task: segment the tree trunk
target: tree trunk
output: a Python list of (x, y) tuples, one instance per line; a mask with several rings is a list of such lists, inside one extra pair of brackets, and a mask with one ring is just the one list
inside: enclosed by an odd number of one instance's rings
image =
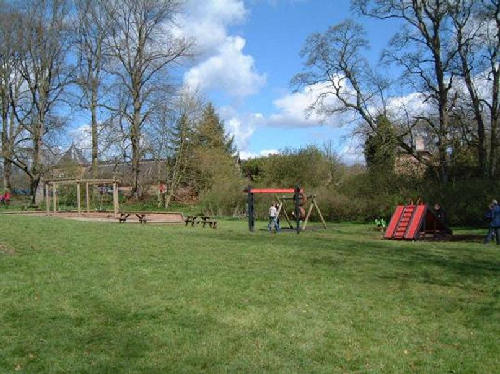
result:
[[(439, 167), (439, 176), (440, 182), (445, 186), (448, 182), (449, 177), (448, 172), (448, 149), (447, 138), (449, 118), (447, 110), (447, 93), (441, 80), (439, 84), (440, 88), (439, 107), (439, 120), (438, 143)], [(440, 75), (438, 72), (438, 78)]]
[(91, 140), (92, 146), (91, 144), (92, 161), (91, 159), (92, 165), (91, 164), (92, 171), (92, 177), (97, 179), (98, 165), (98, 131), (97, 108), (97, 91), (96, 87), (92, 87), (91, 111)]
[(487, 156), (485, 126), (481, 110), (481, 105), (480, 100), (473, 82), (467, 62), (466, 57), (461, 50), (460, 55), (462, 62), (462, 68), (467, 88), (470, 96), (474, 114), (477, 124), (478, 145), (477, 146), (479, 168), (482, 176), (487, 178), (488, 174)]
[(2, 134), (1, 138), (2, 144), (3, 170), (4, 171), (3, 176), (3, 189), (10, 189), (10, 173), (11, 169), (10, 152), (10, 143), (8, 135), (9, 134), (8, 129), (8, 116), (6, 111), (2, 109)]
[(40, 181), (40, 177), (36, 177), (34, 178), (30, 178), (30, 193), (32, 197), (31, 202), (34, 206), (36, 203), (36, 195), (38, 187)]
[(500, 145), (499, 138), (498, 128), (499, 112), (499, 105), (500, 73), (500, 69), (498, 65), (494, 67), (493, 74), (493, 81), (492, 100), (490, 112), (491, 121), (490, 138), (490, 146), (489, 169), (489, 174), (490, 178), (494, 178), (497, 172), (496, 168), (499, 161), (498, 158), (498, 149)]
[(139, 121), (139, 114), (134, 112), (134, 123), (132, 124), (130, 137), (132, 150), (132, 194), (136, 197), (140, 197), (138, 196), (139, 176), (140, 154), (140, 146), (139, 141), (138, 126), (136, 120)]
[(33, 138), (32, 163), (33, 161), (30, 182), (30, 191), (32, 198), (32, 203), (35, 204), (36, 202), (36, 190), (38, 186), (41, 177), (42, 171), (42, 159), (41, 154), (43, 142), (43, 132), (44, 128), (43, 123), (44, 123), (42, 117), (39, 122), (36, 126), (34, 130)]

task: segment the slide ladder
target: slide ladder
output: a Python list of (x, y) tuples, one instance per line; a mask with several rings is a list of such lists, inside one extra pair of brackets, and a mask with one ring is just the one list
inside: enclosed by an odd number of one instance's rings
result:
[(404, 238), (415, 210), (415, 205), (408, 205), (403, 208), (403, 209), (402, 213), (396, 228), (393, 237), (396, 239), (402, 239)]

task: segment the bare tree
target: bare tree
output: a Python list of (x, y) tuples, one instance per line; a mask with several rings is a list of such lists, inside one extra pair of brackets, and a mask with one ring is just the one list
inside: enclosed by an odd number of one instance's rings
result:
[[(482, 176), (494, 177), (496, 162), (498, 115), (498, 95), (500, 71), (498, 65), (498, 52), (500, 48), (499, 1), (487, 1), (459, 0), (450, 3), (450, 14), (456, 34), (456, 45), (458, 54), (457, 63), (457, 72), (463, 79), (468, 96), (465, 101), (466, 106), (470, 107), (474, 119), (477, 125), (477, 145), (479, 166)], [(490, 76), (491, 87), (489, 91), (484, 89), (485, 83), (480, 76), (486, 74)], [(491, 134), (489, 148), (487, 143), (488, 117), (490, 121), (489, 128)], [(490, 151), (490, 158), (487, 157), (488, 147)], [(478, 89), (478, 81), (482, 88)]]
[(0, 107), (2, 126), (1, 135), (3, 166), (3, 183), (4, 189), (12, 189), (11, 182), (12, 160), (14, 156), (14, 148), (18, 136), (21, 130), (15, 119), (12, 105), (17, 105), (17, 101), (20, 95), (21, 86), (23, 81), (18, 72), (17, 59), (20, 31), (20, 26), (21, 19), (20, 14), (8, 5), (3, 4), (0, 15)]
[[(380, 102), (384, 102), (383, 98), (384, 88), (374, 85), (373, 74), (367, 61), (361, 53), (368, 48), (368, 42), (365, 38), (365, 32), (362, 26), (349, 19), (341, 23), (331, 27), (323, 34), (315, 33), (308, 37), (301, 52), (301, 57), (306, 57), (305, 66), (307, 71), (297, 74), (292, 80), (292, 84), (299, 87), (314, 86), (318, 87), (317, 97), (311, 109), (320, 113), (328, 115), (350, 112), (358, 115), (374, 132), (376, 127), (376, 111)], [(333, 96), (335, 100), (328, 100)]]
[(25, 83), (29, 94), (24, 106), (13, 107), (16, 118), (24, 129), (31, 144), (29, 162), (23, 161), (18, 156), (13, 162), (27, 174), (30, 179), (30, 186), (33, 202), (35, 201), (37, 187), (45, 170), (42, 152), (44, 147), (44, 140), (51, 129), (59, 127), (62, 123), (54, 111), (57, 104), (61, 101), (63, 92), (69, 81), (70, 74), (66, 58), (70, 46), (69, 39), (69, 27), (68, 22), (69, 6), (65, 0), (33, 0), (23, 6), (21, 10), (23, 21), (21, 26), (23, 34), (21, 40), (19, 59), (19, 72)]
[(386, 60), (396, 63), (403, 68), (405, 77), (410, 84), (436, 105), (438, 122), (436, 126), (431, 128), (436, 135), (439, 161), (439, 175), (442, 183), (447, 183), (449, 162), (448, 152), (449, 142), (448, 135), (450, 111), (454, 104), (454, 99), (451, 95), (454, 77), (453, 64), (456, 53), (456, 49), (452, 40), (454, 36), (450, 26), (447, 1), (423, 0), (419, 1), (397, 0), (353, 0), (353, 7), (365, 15), (380, 19), (396, 19), (403, 22), (401, 29), (394, 37), (391, 42), (391, 47), (385, 53)]
[(96, 177), (99, 152), (99, 103), (101, 96), (101, 89), (104, 83), (103, 68), (106, 61), (105, 41), (109, 34), (108, 26), (103, 4), (102, 0), (76, 0), (75, 3), (77, 10), (78, 21), (76, 30), (76, 48), (78, 59), (76, 81), (82, 92), (82, 103), (85, 109), (89, 110), (91, 115), (91, 156), (92, 174)]
[(109, 71), (117, 78), (119, 87), (127, 93), (129, 101), (123, 108), (123, 114), (129, 124), (128, 135), (131, 148), (131, 158), (133, 178), (133, 192), (137, 197), (139, 178), (139, 164), (142, 156), (141, 141), (144, 127), (154, 110), (153, 97), (158, 90), (165, 90), (166, 80), (170, 68), (188, 54), (190, 45), (183, 39), (178, 38), (172, 35), (171, 28), (174, 17), (179, 10), (179, 2), (175, 0), (111, 0), (104, 3), (110, 27), (110, 37), (106, 41), (112, 61)]
[(500, 162), (500, 131), (499, 127), (500, 105), (500, 64), (499, 60), (500, 46), (500, 2), (497, 0), (482, 0), (483, 7), (480, 12), (481, 16), (487, 20), (487, 27), (484, 36), (484, 40), (485, 50), (484, 57), (488, 63), (489, 67), (488, 79), (491, 80), (491, 100), (483, 100), (483, 103), (489, 108), (490, 126), (490, 140), (489, 173), (490, 177), (494, 177), (498, 173), (497, 166)]
[[(362, 26), (349, 19), (331, 27), (323, 34), (312, 34), (306, 41), (300, 56), (305, 57), (305, 71), (297, 75), (292, 79), (292, 83), (299, 87), (316, 87), (317, 91), (315, 100), (310, 110), (329, 116), (335, 114), (347, 114), (361, 120), (362, 125), (359, 132), (367, 137), (378, 132), (378, 116), (389, 116), (386, 93), (391, 83), (372, 70), (363, 53), (369, 46), (368, 42), (365, 38), (365, 32)], [(413, 146), (412, 132), (418, 122), (412, 118), (396, 127), (396, 139), (399, 147), (419, 160), (430, 165), (427, 160), (423, 159)]]
[(171, 103), (159, 105), (153, 116), (152, 124), (148, 130), (148, 135), (151, 152), (157, 159), (166, 162), (166, 190), (165, 194), (164, 207), (168, 207), (183, 182), (188, 182), (191, 176), (189, 172), (193, 159), (193, 150), (195, 131), (195, 127), (201, 116), (203, 105), (202, 101), (194, 94), (189, 92), (181, 92)]

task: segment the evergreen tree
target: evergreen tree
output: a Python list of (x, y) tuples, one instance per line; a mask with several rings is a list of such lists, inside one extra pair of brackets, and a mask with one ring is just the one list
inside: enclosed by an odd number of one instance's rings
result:
[(235, 152), (234, 142), (234, 138), (226, 135), (223, 121), (219, 117), (211, 103), (208, 103), (204, 108), (201, 120), (197, 127), (196, 146), (208, 149), (219, 149), (232, 156)]
[(381, 172), (385, 174), (393, 174), (395, 164), (397, 144), (393, 126), (389, 120), (384, 116), (378, 116), (376, 123), (376, 128), (374, 133), (368, 136), (365, 142), (364, 152), (366, 163), (370, 171)]

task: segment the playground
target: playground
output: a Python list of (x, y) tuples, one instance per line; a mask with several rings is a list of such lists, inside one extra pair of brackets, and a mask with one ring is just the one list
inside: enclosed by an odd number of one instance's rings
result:
[[(51, 217), (0, 215), (3, 234), (0, 240), (0, 313), (2, 355), (0, 372), (135, 372), (140, 373), (163, 372), (362, 372), (385, 373), (418, 372), (496, 372), (499, 352), (498, 278), (500, 270), (497, 247), (476, 243), (381, 240), (382, 234), (370, 225), (342, 224), (328, 225), (326, 230), (306, 231), (298, 235), (272, 235), (259, 229), (250, 234), (245, 220), (222, 220), (217, 230), (185, 227), (181, 225), (104, 225), (99, 222), (79, 222)], [(457, 234), (480, 234), (478, 230), (456, 230)], [(256, 228), (265, 227), (266, 222), (257, 220)]]

